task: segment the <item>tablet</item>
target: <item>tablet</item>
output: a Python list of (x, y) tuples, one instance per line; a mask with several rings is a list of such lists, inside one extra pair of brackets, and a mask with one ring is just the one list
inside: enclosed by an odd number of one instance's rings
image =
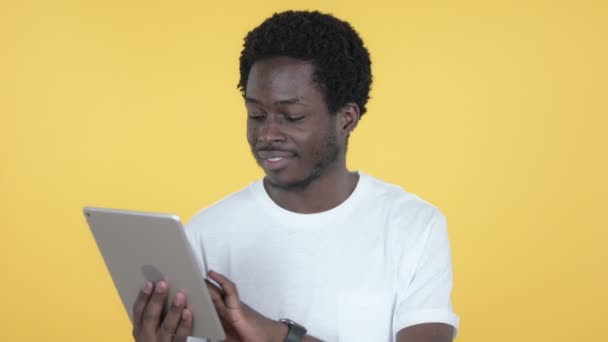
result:
[(178, 290), (186, 294), (188, 308), (193, 312), (193, 331), (192, 336), (214, 340), (225, 340), (225, 334), (205, 283), (205, 277), (201, 269), (205, 265), (200, 265), (195, 258), (187, 239), (179, 217), (174, 215), (89, 207), (85, 207), (83, 211), (119, 295), (132, 323), (133, 319), (132, 307), (146, 281), (156, 282), (163, 279), (169, 283), (170, 289), (165, 308)]

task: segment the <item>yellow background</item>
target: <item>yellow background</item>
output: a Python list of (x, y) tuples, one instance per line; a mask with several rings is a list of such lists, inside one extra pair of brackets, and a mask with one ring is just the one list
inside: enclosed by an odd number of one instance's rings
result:
[(84, 204), (176, 213), (188, 220), (195, 212), (261, 176), (248, 151), (245, 138), (245, 112), (237, 88), (239, 55), (244, 34), (273, 12), (286, 9), (321, 9), (350, 21), (360, 31), (372, 54), (375, 79), (369, 111), (351, 140), (349, 166), (402, 186), (439, 206), (448, 215), (455, 273), (454, 306), (462, 320), (459, 341), (608, 341), (608, 223), (607, 103), (608, 99), (608, 6), (606, 1), (441, 1), (186, 1), (0, 1), (0, 297), (0, 341), (130, 341), (130, 325), (80, 211)]

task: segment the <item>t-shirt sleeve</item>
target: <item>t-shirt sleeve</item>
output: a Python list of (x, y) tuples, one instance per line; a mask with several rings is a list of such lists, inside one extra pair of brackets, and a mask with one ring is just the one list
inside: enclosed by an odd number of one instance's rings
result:
[(413, 325), (425, 323), (444, 323), (453, 326), (455, 336), (459, 325), (459, 318), (453, 311), (450, 297), (453, 283), (450, 245), (448, 237), (445, 217), (438, 210), (434, 210), (427, 225), (418, 238), (412, 249), (413, 254), (405, 253), (403, 257), (412, 258), (417, 261), (412, 271), (403, 269), (400, 275), (400, 288), (398, 292), (394, 322), (394, 333), (396, 334), (402, 329)]

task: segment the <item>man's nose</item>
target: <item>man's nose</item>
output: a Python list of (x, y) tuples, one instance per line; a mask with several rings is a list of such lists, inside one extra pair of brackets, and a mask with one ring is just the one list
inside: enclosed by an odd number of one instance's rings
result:
[(259, 137), (259, 140), (267, 144), (284, 141), (285, 136), (281, 129), (280, 124), (275, 118), (268, 117), (261, 129)]

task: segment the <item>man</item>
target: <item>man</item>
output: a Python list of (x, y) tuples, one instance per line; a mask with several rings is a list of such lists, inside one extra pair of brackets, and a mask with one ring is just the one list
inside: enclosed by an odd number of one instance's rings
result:
[[(361, 39), (348, 23), (322, 13), (289, 11), (272, 16), (247, 35), (240, 59), (240, 88), (244, 96), (247, 113), (247, 137), (255, 159), (264, 170), (266, 177), (197, 214), (187, 226), (188, 237), (199, 261), (211, 269), (208, 285), (229, 341), (390, 341), (443, 342), (452, 341), (459, 318), (452, 312), (450, 298), (452, 279), (450, 250), (444, 217), (437, 209), (415, 196), (363, 173), (349, 171), (346, 166), (346, 153), (349, 136), (365, 113), (371, 82), (370, 57)], [(146, 284), (134, 308), (134, 335), (137, 341), (183, 341), (190, 332), (194, 318), (187, 308), (185, 294), (177, 293), (165, 317), (160, 317), (168, 283)]]

